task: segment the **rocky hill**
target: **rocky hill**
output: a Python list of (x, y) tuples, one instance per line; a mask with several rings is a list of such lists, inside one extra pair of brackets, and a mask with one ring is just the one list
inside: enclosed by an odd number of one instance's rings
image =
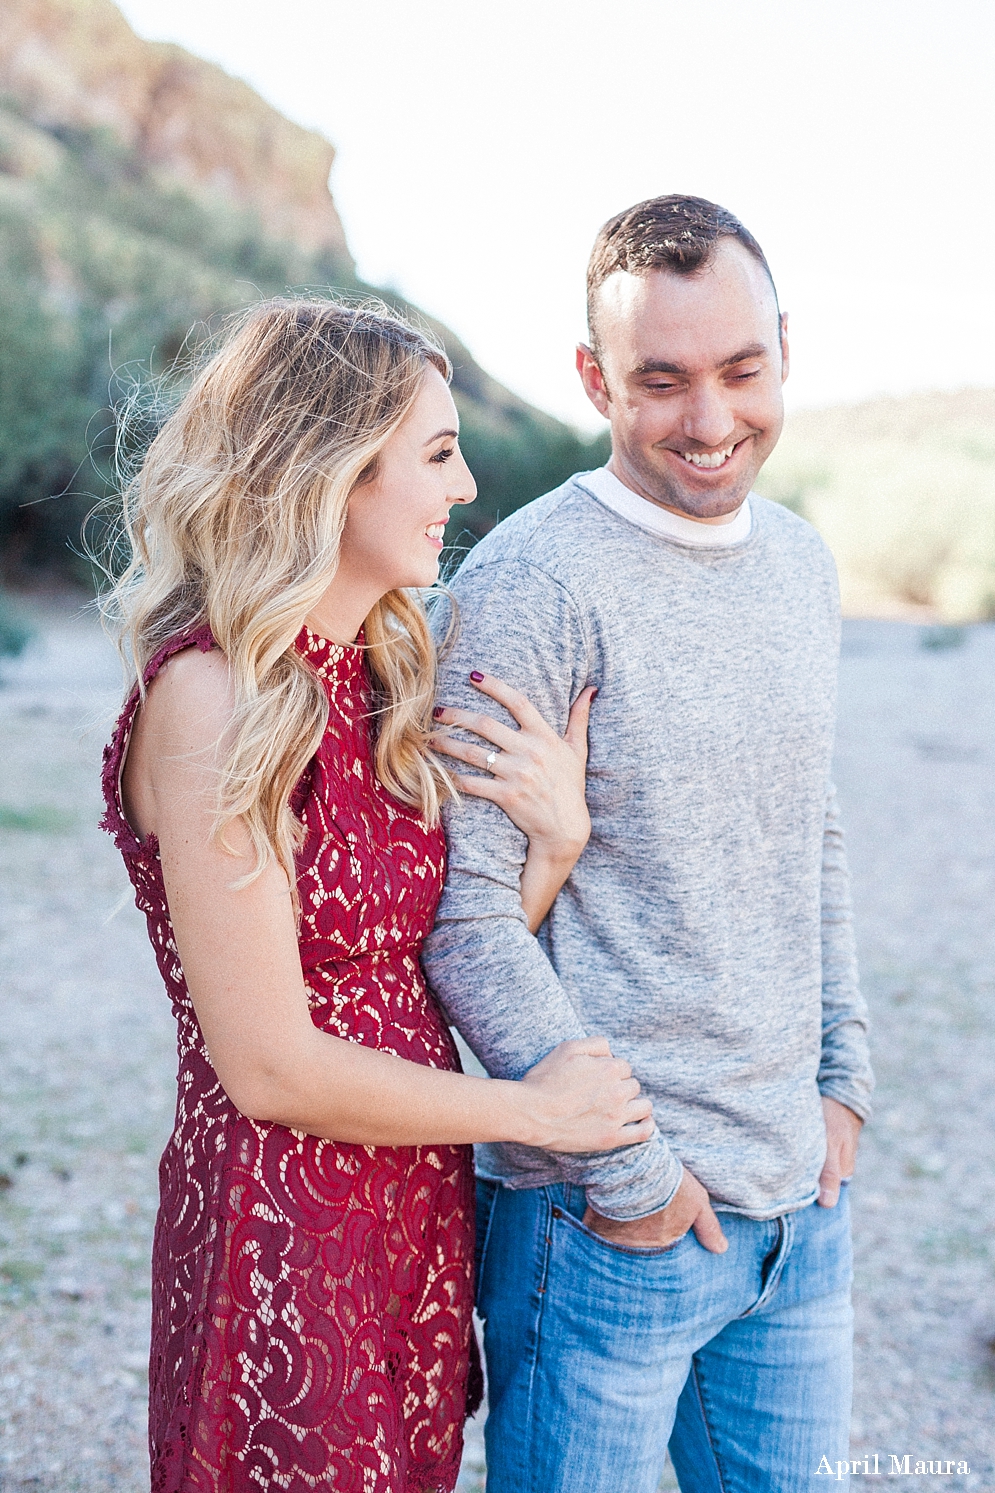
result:
[(177, 46), (142, 41), (110, 0), (4, 0), (0, 10), (0, 93), (16, 101), (24, 118), (47, 132), (102, 131), (158, 180), (182, 187), (198, 200), (258, 214), (269, 237), (292, 243), (305, 252), (328, 251), (351, 265), (343, 229), (327, 186), (335, 150), (324, 138), (285, 119), (246, 84)]
[[(78, 546), (81, 517), (108, 485), (114, 401), (129, 384), (163, 370), (207, 322), (263, 296), (297, 290), (363, 292), (327, 182), (335, 150), (325, 139), (286, 120), (244, 83), (179, 48), (142, 41), (110, 0), (0, 0), (0, 556), (7, 572), (65, 557)], [(436, 326), (455, 364), (454, 390), (461, 412), (464, 448), (478, 478), (481, 495), (466, 519), (473, 538), (506, 513), (604, 454), (494, 382), (446, 328)]]

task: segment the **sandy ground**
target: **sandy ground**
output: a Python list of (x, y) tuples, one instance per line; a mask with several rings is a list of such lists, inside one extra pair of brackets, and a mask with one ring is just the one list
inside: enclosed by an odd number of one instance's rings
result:
[[(148, 1487), (144, 1429), (148, 1319), (148, 1256), (156, 1199), (156, 1164), (172, 1111), (173, 1033), (168, 1009), (119, 858), (98, 829), (98, 756), (117, 703), (118, 667), (92, 622), (48, 608), (36, 645), (19, 661), (0, 665), (0, 1234), (0, 1491), (139, 1493)], [(879, 1080), (877, 1117), (867, 1129), (854, 1188), (858, 1324), (853, 1456), (937, 1458), (968, 1461), (970, 1475), (943, 1477), (943, 1486), (995, 1489), (995, 1044), (992, 1039), (995, 933), (991, 913), (995, 874), (995, 627), (936, 634), (898, 623), (847, 623), (842, 671), (838, 777), (847, 817), (864, 979), (875, 1020), (874, 1044)], [(469, 1493), (483, 1484), (479, 1428), (472, 1429), (461, 1486)]]

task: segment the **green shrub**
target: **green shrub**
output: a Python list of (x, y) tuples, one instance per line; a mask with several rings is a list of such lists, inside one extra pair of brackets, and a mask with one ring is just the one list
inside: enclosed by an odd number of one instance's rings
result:
[(457, 387), (455, 394), (461, 421), (460, 445), (478, 485), (478, 499), (460, 515), (470, 544), (481, 537), (500, 520), (534, 498), (558, 486), (573, 473), (603, 464), (611, 451), (607, 435), (587, 442), (567, 427), (531, 412), (501, 418), (462, 396)]
[[(253, 215), (206, 206), (148, 173), (128, 150), (102, 131), (38, 130), (5, 105), (0, 112), (0, 551), (8, 575), (52, 566), (86, 579), (90, 571), (81, 556), (81, 526), (88, 511), (111, 493), (115, 419), (112, 407), (123, 386), (155, 379), (213, 319), (259, 298), (302, 287), (368, 293), (349, 264), (325, 253), (313, 257), (268, 237)], [(563, 480), (571, 471), (603, 461), (603, 442), (592, 445), (495, 385), (445, 329), (439, 327), (455, 364), (454, 388), (464, 428), (464, 446), (481, 494), (467, 518), (467, 543), (476, 539), (503, 515)]]
[(27, 623), (11, 605), (7, 597), (0, 592), (0, 656), (16, 657), (23, 651), (32, 636), (32, 630)]

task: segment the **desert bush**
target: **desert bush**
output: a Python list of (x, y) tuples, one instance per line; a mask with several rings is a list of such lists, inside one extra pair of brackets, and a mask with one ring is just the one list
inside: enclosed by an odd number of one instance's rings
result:
[(968, 390), (872, 401), (862, 405), (798, 413), (788, 419), (783, 437), (757, 483), (760, 492), (798, 510), (818, 528), (834, 553), (839, 569), (844, 608), (851, 613), (880, 614), (913, 606), (928, 607), (949, 624), (995, 617), (995, 391)]

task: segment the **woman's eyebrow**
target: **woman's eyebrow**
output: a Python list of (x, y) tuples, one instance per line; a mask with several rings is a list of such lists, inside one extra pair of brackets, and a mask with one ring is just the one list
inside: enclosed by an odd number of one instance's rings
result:
[(444, 429), (437, 432), (424, 443), (426, 447), (439, 439), (445, 437), (457, 440), (459, 433), (457, 429)]

